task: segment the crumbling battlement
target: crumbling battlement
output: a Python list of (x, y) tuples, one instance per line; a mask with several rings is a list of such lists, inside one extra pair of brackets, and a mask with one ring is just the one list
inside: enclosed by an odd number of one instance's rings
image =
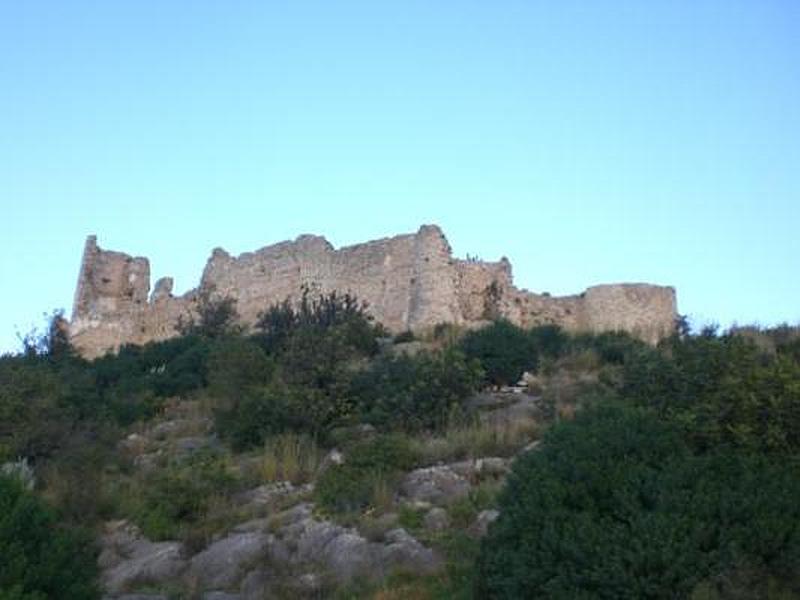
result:
[(674, 288), (644, 284), (597, 285), (576, 296), (557, 297), (520, 290), (513, 286), (511, 265), (506, 258), (493, 262), (454, 259), (446, 238), (437, 226), (425, 225), (415, 234), (402, 235), (336, 249), (323, 237), (306, 235), (234, 257), (218, 247), (214, 250), (205, 267), (198, 289), (178, 297), (172, 296), (172, 278), (158, 279), (150, 296), (150, 272), (148, 259), (100, 249), (93, 235), (86, 240), (69, 331), (72, 344), (86, 357), (95, 357), (129, 343), (138, 344), (175, 337), (179, 317), (192, 315), (200, 291), (235, 298), (242, 324), (253, 325), (261, 311), (288, 298), (297, 299), (304, 286), (317, 293), (349, 292), (367, 303), (374, 318), (393, 332), (424, 330), (443, 322), (473, 326), (501, 316), (524, 327), (553, 323), (572, 331), (625, 330), (653, 344), (673, 331), (677, 314)]

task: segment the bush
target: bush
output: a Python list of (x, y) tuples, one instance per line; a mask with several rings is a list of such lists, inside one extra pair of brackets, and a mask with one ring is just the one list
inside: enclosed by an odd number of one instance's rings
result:
[(324, 450), (318, 446), (314, 438), (304, 434), (292, 434), (288, 433), (266, 438), (260, 466), (260, 477), (268, 483), (279, 481), (289, 481), (296, 484), (306, 483), (314, 478), (324, 458)]
[(436, 353), (421, 353), (413, 356), (405, 355), (381, 357), (365, 371), (355, 376), (352, 387), (352, 394), (364, 421), (385, 429), (401, 428), (410, 431), (425, 429), (441, 429), (446, 426), (448, 418), (453, 410), (460, 408), (463, 403), (478, 387), (481, 377), (481, 371), (477, 362), (467, 360), (461, 352), (451, 349)]
[(376, 338), (384, 334), (383, 327), (372, 323), (373, 317), (367, 313), (367, 305), (348, 293), (340, 295), (335, 291), (313, 298), (309, 288), (304, 288), (300, 300), (299, 305), (295, 308), (288, 299), (281, 303), (272, 306), (260, 314), (255, 327), (261, 331), (260, 340), (270, 352), (278, 352), (285, 347), (288, 341), (302, 331), (313, 332), (315, 338), (335, 330), (346, 347), (356, 354), (369, 356), (375, 354), (378, 349)]
[(68, 598), (78, 600), (100, 598), (94, 582), (97, 574), (93, 546), (89, 536), (74, 530), (68, 530), (58, 527), (54, 514), (16, 480), (0, 476), (0, 583), (0, 600), (45, 600), (49, 598)]
[(483, 368), (487, 382), (494, 385), (508, 385), (518, 382), (524, 371), (536, 371), (538, 364), (538, 356), (534, 341), (524, 330), (505, 320), (499, 320), (484, 328), (467, 333), (459, 345), (467, 358), (478, 360)]
[(545, 325), (534, 327), (528, 331), (528, 335), (532, 345), (539, 357), (544, 357), (552, 359), (556, 359), (564, 354), (568, 349), (570, 342), (570, 337), (559, 327), (555, 325)]
[[(208, 356), (213, 344), (212, 340), (196, 335), (189, 335), (159, 342), (152, 342), (142, 346), (129, 345), (122, 347), (117, 355), (107, 355), (84, 367), (84, 371), (94, 377), (94, 392), (102, 398), (102, 409), (119, 424), (128, 425), (140, 419), (149, 419), (157, 413), (165, 398), (188, 394), (206, 386), (208, 377), (207, 368)], [(103, 416), (99, 409), (93, 416)]]
[(696, 449), (704, 450), (727, 444), (770, 451), (793, 452), (800, 450), (800, 365), (784, 355), (766, 355), (750, 341), (738, 335), (718, 336), (708, 331), (701, 335), (672, 340), (658, 352), (644, 351), (632, 355), (625, 365), (623, 393), (632, 403), (655, 409), (661, 417), (678, 424)]
[(72, 420), (62, 403), (64, 389), (56, 372), (46, 360), (35, 356), (0, 357), (0, 461), (18, 457), (36, 458), (53, 454), (71, 432)]
[(623, 365), (634, 353), (646, 353), (649, 348), (644, 342), (633, 337), (628, 332), (606, 332), (597, 334), (581, 334), (575, 335), (570, 345), (573, 353), (588, 350), (596, 352), (602, 364)]
[(186, 532), (188, 528), (202, 520), (207, 513), (213, 498), (224, 498), (231, 494), (237, 482), (235, 478), (229, 471), (223, 459), (209, 452), (196, 454), (182, 464), (175, 464), (155, 471), (140, 482), (136, 489), (129, 491), (128, 498), (122, 501), (127, 504), (127, 511), (146, 536), (155, 540), (171, 539)]
[(209, 391), (215, 398), (227, 401), (232, 401), (251, 390), (267, 385), (271, 380), (274, 370), (274, 363), (265, 353), (259, 345), (252, 341), (241, 337), (234, 337), (221, 340), (212, 346), (208, 358), (208, 384)]
[(416, 340), (414, 333), (410, 330), (406, 330), (394, 336), (393, 342), (396, 344), (407, 343), (412, 342)]
[(78, 429), (85, 429), (106, 418), (108, 411), (97, 388), (94, 375), (85, 362), (68, 355), (55, 361), (50, 355), (31, 354), (0, 357), (0, 459), (23, 457), (34, 459), (50, 457), (60, 449)]
[(572, 423), (556, 426), (546, 438), (542, 450), (525, 454), (515, 465), (499, 501), (500, 515), (483, 543), (475, 583), (478, 597), (498, 598), (663, 598), (686, 597), (699, 585), (721, 586), (725, 574), (753, 568), (767, 575), (754, 585), (761, 586), (770, 578), (795, 584), (800, 555), (800, 509), (795, 500), (800, 491), (800, 471), (795, 463), (777, 463), (759, 455), (734, 452), (692, 455), (679, 431), (648, 413), (607, 407), (585, 412)]
[(282, 384), (276, 383), (269, 386), (251, 390), (240, 397), (216, 409), (214, 414), (216, 428), (222, 437), (230, 442), (234, 449), (241, 450), (261, 445), (267, 437), (296, 429), (297, 421), (300, 417), (290, 389)]
[(315, 489), (315, 495), (318, 502), (324, 509), (334, 512), (347, 512), (359, 510), (376, 503), (376, 491), (383, 493), (386, 487), (391, 485), (401, 472), (413, 468), (417, 461), (417, 456), (407, 438), (394, 434), (358, 443), (348, 450), (344, 464), (329, 467), (318, 479)]
[(227, 296), (220, 296), (213, 286), (200, 291), (197, 296), (196, 315), (180, 316), (177, 325), (177, 329), (182, 336), (195, 336), (207, 338), (218, 338), (236, 335), (242, 332), (242, 327), (236, 324), (239, 316), (236, 307), (237, 299)]

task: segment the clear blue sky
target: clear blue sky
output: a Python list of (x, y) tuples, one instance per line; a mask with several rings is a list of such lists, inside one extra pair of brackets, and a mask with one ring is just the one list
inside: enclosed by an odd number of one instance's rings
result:
[(416, 229), (422, 222), (442, 225), (456, 253), (511, 258), (518, 285), (555, 294), (573, 293), (600, 282), (646, 281), (677, 286), (680, 311), (702, 322), (800, 322), (800, 3), (792, 0), (647, 1), (462, 1), (346, 2), (74, 1), (0, 0), (0, 189), (2, 244), (0, 263), (0, 351), (18, 347), (14, 332), (42, 322), (41, 313), (60, 307), (70, 311), (84, 237), (96, 232), (101, 246), (150, 257), (153, 276), (173, 275), (181, 292), (194, 286), (214, 245), (239, 253), (306, 232), (325, 234), (336, 246)]

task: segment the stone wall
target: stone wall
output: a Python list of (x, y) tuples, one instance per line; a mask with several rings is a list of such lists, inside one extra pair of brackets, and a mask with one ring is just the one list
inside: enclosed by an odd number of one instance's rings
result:
[(490, 262), (454, 259), (448, 242), (439, 227), (427, 225), (414, 234), (402, 235), (336, 249), (323, 237), (306, 235), (234, 257), (218, 247), (214, 250), (205, 267), (198, 289), (179, 297), (172, 296), (172, 279), (160, 278), (149, 298), (150, 280), (148, 259), (100, 249), (92, 235), (86, 241), (70, 327), (71, 341), (85, 357), (95, 357), (127, 343), (139, 344), (175, 336), (179, 316), (189, 316), (196, 306), (198, 291), (235, 298), (242, 324), (252, 325), (262, 310), (287, 298), (296, 299), (304, 286), (320, 294), (332, 291), (349, 292), (367, 303), (374, 317), (392, 331), (424, 330), (443, 322), (473, 326), (501, 316), (525, 327), (541, 324), (556, 324), (573, 331), (626, 330), (653, 344), (673, 331), (677, 312), (674, 288), (641, 284), (606, 285), (594, 287), (579, 295), (556, 298), (514, 288), (510, 261)]
[(126, 343), (142, 344), (152, 340), (164, 340), (176, 335), (175, 327), (180, 315), (188, 315), (194, 301), (193, 292), (182, 298), (173, 298), (171, 294), (172, 281), (168, 277), (158, 281), (152, 295), (149, 299), (150, 275), (149, 261), (142, 257), (132, 257), (123, 253), (104, 250), (98, 247), (95, 236), (89, 236), (85, 245), (69, 329), (71, 341), (81, 354), (90, 358), (98, 356), (110, 350), (114, 351)]

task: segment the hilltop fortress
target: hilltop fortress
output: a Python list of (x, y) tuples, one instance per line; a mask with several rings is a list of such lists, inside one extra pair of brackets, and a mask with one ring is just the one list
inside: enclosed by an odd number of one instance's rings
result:
[(511, 265), (506, 258), (493, 262), (455, 259), (443, 233), (437, 226), (425, 225), (418, 232), (335, 249), (324, 237), (306, 235), (234, 257), (219, 248), (213, 250), (202, 275), (199, 287), (181, 296), (172, 296), (173, 280), (168, 277), (157, 280), (151, 294), (149, 260), (99, 248), (95, 236), (88, 236), (85, 246), (69, 329), (71, 342), (85, 358), (94, 358), (126, 344), (138, 344), (175, 337), (179, 317), (194, 315), (200, 292), (236, 299), (241, 323), (249, 327), (267, 307), (289, 298), (297, 300), (304, 286), (316, 293), (350, 292), (366, 303), (375, 319), (393, 332), (423, 331), (443, 322), (473, 326), (501, 316), (523, 327), (552, 323), (571, 331), (626, 331), (652, 344), (673, 332), (677, 315), (674, 288), (644, 284), (595, 285), (579, 295), (560, 297), (538, 294), (513, 287)]

